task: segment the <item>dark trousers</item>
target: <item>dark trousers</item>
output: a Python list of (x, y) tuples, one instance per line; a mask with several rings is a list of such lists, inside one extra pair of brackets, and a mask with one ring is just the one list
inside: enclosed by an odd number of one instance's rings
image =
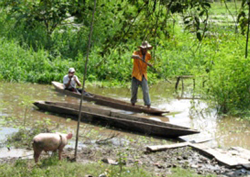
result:
[(65, 90), (67, 90), (78, 93), (82, 93), (82, 89), (78, 88), (65, 88)]
[[(82, 93), (82, 89), (78, 88), (65, 88), (65, 90), (67, 90), (80, 94)], [(93, 96), (93, 95), (89, 93), (84, 90), (83, 94), (84, 92), (84, 96), (94, 97)]]

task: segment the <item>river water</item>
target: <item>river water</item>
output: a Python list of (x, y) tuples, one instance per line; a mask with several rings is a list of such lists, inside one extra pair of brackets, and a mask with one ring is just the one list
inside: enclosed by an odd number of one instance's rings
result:
[[(189, 90), (184, 93), (184, 99), (177, 99), (176, 94), (174, 91), (174, 84), (170, 84), (165, 82), (150, 86), (150, 94), (152, 103), (152, 107), (170, 111), (170, 113), (165, 115), (166, 116), (160, 120), (164, 121), (168, 121), (174, 124), (190, 127), (198, 130), (202, 133), (190, 136), (180, 137), (186, 140), (193, 140), (198, 141), (208, 139), (212, 139), (208, 143), (210, 146), (226, 148), (234, 146), (239, 146), (250, 150), (250, 142), (249, 138), (250, 132), (250, 123), (247, 121), (240, 120), (236, 118), (224, 117), (219, 117), (215, 109), (209, 108), (204, 101), (196, 99), (187, 99)], [(16, 119), (24, 119), (41, 120), (47, 118), (62, 125), (68, 131), (75, 131), (76, 125), (76, 121), (69, 121), (59, 116), (44, 113), (36, 110), (32, 103), (37, 100), (56, 101), (61, 101), (73, 103), (79, 103), (78, 99), (69, 97), (56, 93), (53, 86), (49, 85), (13, 83), (6, 83), (2, 82), (0, 85), (0, 123), (2, 122), (4, 117), (13, 117)], [(130, 98), (130, 88), (103, 88), (93, 85), (91, 86), (87, 85), (85, 90), (98, 94), (124, 100), (129, 102)], [(3, 126), (0, 132), (0, 141), (4, 139), (5, 135), (9, 133), (10, 129)], [(104, 133), (110, 133), (109, 130), (104, 130), (97, 126), (93, 126), (92, 129), (100, 130)], [(138, 99), (139, 97), (138, 104), (143, 104), (141, 90), (139, 90)], [(159, 120), (159, 117), (154, 116), (150, 116), (150, 118)], [(82, 122), (81, 127), (85, 125)], [(14, 128), (13, 132), (16, 131)]]

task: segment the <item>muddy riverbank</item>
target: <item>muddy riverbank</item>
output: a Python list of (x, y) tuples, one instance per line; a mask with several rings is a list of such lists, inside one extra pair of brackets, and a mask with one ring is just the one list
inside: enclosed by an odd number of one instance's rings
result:
[[(168, 144), (177, 143), (179, 140), (174, 140), (138, 135), (131, 132), (125, 132), (104, 127), (89, 125), (81, 122), (80, 129), (81, 141), (80, 141), (77, 161), (81, 163), (104, 161), (116, 165), (120, 162), (127, 166), (139, 166), (162, 176), (166, 176), (171, 173), (171, 169), (179, 167), (195, 170), (197, 174), (205, 175), (209, 174), (225, 176), (245, 176), (250, 175), (248, 171), (243, 168), (235, 169), (230, 169), (218, 163), (216, 160), (205, 157), (193, 149), (186, 147), (152, 153), (146, 153), (146, 145)], [(32, 153), (30, 145), (24, 146), (25, 150), (16, 149), (4, 143), (7, 136), (18, 131), (18, 126), (29, 128), (34, 125), (39, 126), (47, 126), (55, 131), (66, 132), (73, 132), (75, 135), (76, 122), (67, 117), (63, 117), (45, 112), (41, 112), (36, 110), (32, 103), (37, 100), (56, 101), (60, 101), (72, 103), (80, 103), (77, 99), (58, 94), (54, 90), (52, 86), (48, 85), (28, 84), (6, 83), (2, 83), (0, 87), (0, 96), (1, 100), (0, 115), (0, 141), (1, 145), (0, 154), (6, 155), (0, 157), (0, 163), (11, 162), (23, 157), (32, 161)], [(215, 109), (208, 107), (206, 103), (200, 100), (181, 99), (177, 99), (173, 92), (173, 86), (165, 83), (150, 87), (151, 99), (154, 107), (171, 111), (171, 113), (165, 115), (166, 119), (160, 119), (153, 116), (149, 118), (189, 127), (200, 130), (200, 134), (182, 137), (181, 138), (189, 141), (193, 140), (197, 141), (207, 139), (212, 139), (205, 143), (208, 147), (219, 147), (224, 150), (233, 146), (238, 146), (249, 149), (250, 145), (249, 137), (250, 133), (250, 129), (249, 122), (235, 118), (223, 117), (218, 116)], [(87, 89), (97, 94), (108, 96), (127, 101), (129, 101), (130, 92), (128, 88), (102, 88), (88, 85)], [(74, 140), (65, 149), (65, 153), (64, 158), (71, 159), (74, 153)], [(118, 135), (110, 139), (110, 134)], [(142, 104), (142, 99), (139, 100), (139, 104)], [(183, 95), (189, 96), (188, 92)], [(10, 88), (8, 91), (3, 88)], [(142, 94), (138, 97), (142, 98)], [(45, 154), (42, 158), (46, 158)]]
[[(206, 102), (201, 100), (181, 99), (177, 99), (174, 89), (174, 84), (170, 84), (165, 82), (150, 86), (150, 92), (152, 103), (152, 107), (165, 110), (169, 110), (171, 114), (166, 114), (163, 120), (153, 116), (149, 118), (161, 121), (168, 121), (171, 123), (196, 129), (200, 131), (200, 134), (185, 137), (181, 137), (190, 140), (196, 139), (194, 140), (212, 139), (211, 146), (218, 146), (224, 148), (228, 148), (235, 145), (248, 149), (250, 146), (249, 135), (250, 137), (250, 122), (238, 119), (237, 118), (223, 117), (218, 116), (216, 110), (207, 106)], [(0, 83), (0, 120), (4, 117), (11, 117), (16, 120), (21, 121), (27, 120), (32, 121), (39, 121), (45, 118), (61, 125), (68, 130), (75, 131), (76, 123), (75, 121), (69, 121), (66, 119), (59, 116), (49, 114), (45, 114), (36, 110), (32, 104), (33, 102), (38, 100), (55, 101), (60, 101), (72, 103), (79, 103), (79, 100), (56, 93), (52, 85), (48, 85), (13, 83)], [(120, 99), (125, 101), (129, 101), (130, 93), (129, 87), (127, 88), (107, 88), (99, 87), (93, 84), (87, 86), (86, 90), (88, 90), (94, 93)], [(191, 91), (186, 84), (186, 89), (182, 97), (190, 97)], [(138, 97), (139, 97), (138, 104), (143, 104), (141, 91), (140, 90)], [(81, 126), (85, 126), (85, 124), (81, 122)], [(93, 129), (99, 129), (97, 126)], [(103, 130), (102, 133), (106, 134)]]
[[(221, 164), (217, 161), (200, 154), (199, 152), (189, 147), (184, 147), (156, 152), (150, 152), (146, 151), (146, 148), (142, 140), (133, 140), (133, 141), (116, 137), (108, 140), (100, 141), (91, 141), (80, 144), (78, 151), (77, 162), (82, 164), (97, 162), (107, 163), (111, 165), (117, 165), (121, 164), (124, 166), (137, 166), (151, 172), (157, 176), (168, 176), (174, 168), (181, 168), (193, 170), (196, 173), (203, 176), (209, 175), (229, 177), (250, 176), (250, 171), (241, 167), (233, 168), (229, 168)], [(14, 163), (18, 159), (22, 158), (33, 162), (33, 153), (31, 149), (0, 148), (0, 152), (6, 154), (0, 158), (0, 163)], [(63, 158), (72, 161), (74, 158), (74, 143), (66, 147), (63, 154)], [(50, 158), (48, 154), (43, 153), (40, 160)], [(155, 143), (151, 143), (151, 145), (155, 145)]]

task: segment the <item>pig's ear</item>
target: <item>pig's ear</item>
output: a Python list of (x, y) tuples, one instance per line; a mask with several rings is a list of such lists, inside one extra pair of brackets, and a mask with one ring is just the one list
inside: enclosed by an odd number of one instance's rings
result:
[(71, 139), (73, 135), (74, 134), (70, 133), (67, 135), (67, 139)]

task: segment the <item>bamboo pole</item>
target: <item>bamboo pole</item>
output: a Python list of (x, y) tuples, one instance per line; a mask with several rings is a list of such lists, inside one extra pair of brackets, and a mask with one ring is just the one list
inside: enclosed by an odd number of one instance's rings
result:
[(77, 158), (77, 153), (78, 143), (79, 131), (79, 127), (81, 118), (82, 102), (84, 94), (84, 90), (86, 77), (87, 73), (87, 66), (89, 58), (89, 55), (91, 43), (92, 32), (93, 32), (94, 17), (96, 6), (96, 0), (94, 2), (94, 6), (92, 15), (92, 19), (90, 29), (88, 44), (87, 53), (85, 64), (85, 68), (83, 77), (83, 81), (81, 97), (79, 109), (78, 120), (77, 125), (76, 140), (75, 147), (75, 151), (74, 155), (76, 161)]
[(247, 58), (248, 54), (248, 45), (249, 33), (250, 19), (250, 4), (249, 0), (248, 1), (247, 3), (248, 7), (248, 19), (247, 32), (246, 41), (245, 54), (245, 58)]

